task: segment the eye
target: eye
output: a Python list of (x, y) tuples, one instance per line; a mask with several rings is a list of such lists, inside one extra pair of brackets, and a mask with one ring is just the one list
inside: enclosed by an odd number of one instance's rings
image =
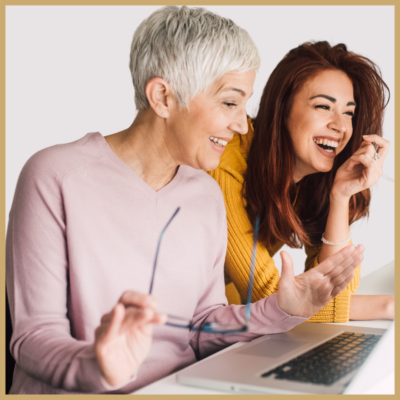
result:
[(330, 110), (330, 107), (327, 105), (318, 105), (314, 107), (316, 108), (320, 108), (326, 110)]
[(231, 108), (237, 106), (237, 104), (230, 102), (224, 102), (225, 105), (229, 108)]
[(348, 116), (354, 117), (355, 113), (350, 111), (348, 112), (344, 113), (348, 115), (350, 115)]

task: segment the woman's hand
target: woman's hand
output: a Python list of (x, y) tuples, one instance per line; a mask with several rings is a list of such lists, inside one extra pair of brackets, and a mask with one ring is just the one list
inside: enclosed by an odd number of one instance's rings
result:
[(153, 324), (162, 324), (166, 322), (167, 317), (156, 312), (157, 305), (156, 301), (153, 297), (143, 294), (130, 291), (126, 291), (122, 296), (110, 313), (106, 314), (102, 317), (100, 326), (95, 330), (95, 351), (98, 363), (105, 379), (108, 384), (112, 386), (122, 384), (130, 379), (137, 371), (147, 356), (150, 348), (152, 338)]
[(297, 276), (294, 276), (293, 268), (293, 264), (289, 254), (283, 251), (281, 252), (282, 264), (282, 270), (278, 293), (278, 303), (281, 309), (292, 316), (297, 316), (309, 318), (325, 306), (330, 300), (336, 296), (346, 287), (353, 277), (354, 269), (359, 265), (363, 258), (364, 247), (361, 244), (356, 247), (350, 245), (331, 256), (314, 268)]
[[(376, 183), (382, 174), (383, 163), (390, 145), (388, 141), (377, 135), (363, 136), (364, 140), (360, 147), (337, 171), (331, 194), (335, 198), (340, 198), (348, 200), (354, 194), (371, 187)], [(373, 160), (375, 153), (375, 149), (372, 142), (376, 143), (379, 147), (377, 152), (380, 156), (380, 160)]]

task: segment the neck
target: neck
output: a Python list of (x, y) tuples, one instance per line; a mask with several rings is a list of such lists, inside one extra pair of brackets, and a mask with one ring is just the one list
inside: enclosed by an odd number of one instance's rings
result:
[(295, 170), (293, 177), (293, 179), (296, 185), (305, 175), (298, 172), (300, 171)]
[(115, 154), (123, 161), (145, 182), (156, 191), (164, 187), (172, 180), (176, 173), (178, 168), (177, 162), (173, 159), (168, 146), (167, 133), (163, 118), (158, 118), (150, 108), (137, 116), (130, 127), (123, 131), (105, 137), (108, 144)]
[(317, 172), (318, 172), (310, 166), (303, 163), (297, 158), (296, 157), (296, 162), (295, 169), (293, 175), (293, 179), (295, 183), (296, 184), (302, 180), (305, 176), (313, 174)]

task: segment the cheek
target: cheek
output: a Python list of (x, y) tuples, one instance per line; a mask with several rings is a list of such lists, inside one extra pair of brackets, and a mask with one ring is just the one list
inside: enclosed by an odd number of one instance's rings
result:
[(342, 146), (339, 152), (336, 153), (338, 154), (344, 151), (347, 147), (350, 140), (352, 136), (352, 133), (346, 133), (344, 140), (344, 146)]
[(220, 132), (226, 128), (226, 119), (224, 113), (220, 111), (217, 107), (204, 107), (201, 111), (197, 113), (195, 117), (191, 122), (192, 129), (196, 130), (199, 136), (211, 136), (216, 133)]
[(345, 136), (345, 140), (346, 146), (352, 137), (353, 131), (353, 129), (351, 121), (348, 125), (347, 129), (346, 130)]
[(310, 135), (318, 131), (315, 129), (316, 123), (312, 118), (303, 118), (305, 117), (297, 119), (297, 120), (294, 124), (292, 120), (291, 127), (289, 131), (293, 144), (299, 149), (307, 146), (310, 139)]
[(226, 129), (229, 125), (233, 115), (232, 110), (230, 113), (225, 111), (218, 108), (213, 109), (208, 111), (204, 116), (204, 122), (205, 128), (210, 134), (214, 134), (222, 131)]
[(318, 131), (322, 125), (326, 124), (325, 118), (309, 109), (309, 108), (300, 108), (292, 111), (291, 116), (288, 122), (289, 131), (294, 133), (293, 134), (292, 138), (298, 140), (303, 137), (309, 136), (311, 134), (318, 132)]

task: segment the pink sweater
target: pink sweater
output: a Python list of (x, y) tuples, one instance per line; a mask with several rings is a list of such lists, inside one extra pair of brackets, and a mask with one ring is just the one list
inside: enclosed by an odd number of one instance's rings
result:
[(158, 299), (160, 311), (195, 320), (197, 324), (206, 322), (241, 323), (244, 315), (244, 306), (228, 306), (224, 291), (224, 262), (227, 243), (227, 226), (223, 196), (217, 183), (204, 172), (180, 165), (177, 175), (167, 186), (156, 192), (143, 181), (114, 154), (101, 134), (89, 133), (78, 141), (48, 148), (37, 153), (27, 163), (20, 174), (10, 215), (7, 237), (7, 285), (14, 330), (10, 350), (17, 361), (11, 393), (64, 393), (69, 392), (128, 393), (161, 378), (237, 341), (249, 341), (261, 335), (286, 331), (306, 319), (288, 315), (279, 308), (275, 294), (252, 305), (250, 331), (242, 334), (228, 335), (201, 333), (165, 326), (155, 326), (151, 352), (134, 379), (119, 387), (111, 387), (105, 383), (96, 361), (93, 346), (95, 329), (99, 326), (102, 315), (110, 311), (125, 290), (148, 292), (158, 235), (178, 205), (182, 208), (164, 235), (152, 294)]

